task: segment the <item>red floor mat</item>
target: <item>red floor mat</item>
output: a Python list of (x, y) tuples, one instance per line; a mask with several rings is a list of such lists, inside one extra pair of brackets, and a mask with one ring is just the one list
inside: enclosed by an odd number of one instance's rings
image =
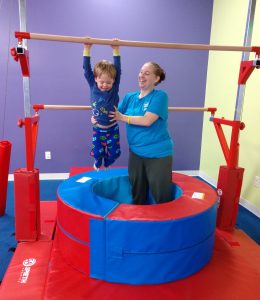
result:
[[(87, 278), (82, 274), (73, 269), (65, 263), (58, 249), (56, 240), (52, 241), (44, 240), (32, 243), (20, 243), (17, 248), (0, 288), (0, 299), (7, 300), (36, 300), (40, 299), (51, 300), (64, 300), (69, 299), (78, 300), (82, 299), (93, 300), (128, 300), (132, 299), (141, 300), (258, 300), (260, 293), (260, 247), (243, 232), (236, 229), (232, 235), (232, 243), (226, 242), (224, 235), (216, 234), (213, 257), (209, 264), (200, 271), (192, 276), (175, 282), (157, 285), (147, 285), (139, 286), (110, 283), (104, 281)], [(43, 223), (43, 236), (51, 237), (56, 211), (56, 204), (46, 202), (45, 207), (41, 213), (46, 216), (41, 220), (49, 220), (51, 226), (47, 229), (48, 222)], [(23, 261), (28, 268), (28, 260), (33, 258), (37, 261), (26, 270)]]
[(81, 299), (96, 300), (100, 299), (105, 300), (126, 300), (130, 299), (141, 300), (156, 300), (160, 299), (167, 300), (231, 300), (255, 300), (259, 299), (260, 291), (260, 247), (250, 239), (241, 231), (235, 231), (234, 236), (239, 242), (240, 246), (233, 247), (226, 243), (223, 239), (216, 237), (213, 257), (210, 263), (199, 272), (188, 278), (167, 284), (138, 286), (110, 283), (103, 281), (86, 278), (81, 274), (69, 267), (63, 260), (55, 244), (53, 249), (51, 261), (51, 267), (48, 277), (46, 289), (45, 299)]

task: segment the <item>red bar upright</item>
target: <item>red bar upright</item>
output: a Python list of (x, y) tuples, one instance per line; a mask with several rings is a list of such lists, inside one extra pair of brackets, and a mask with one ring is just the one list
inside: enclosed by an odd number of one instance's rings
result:
[[(238, 210), (241, 189), (243, 177), (244, 169), (239, 167), (238, 168), (239, 150), (239, 132), (245, 128), (245, 124), (242, 122), (234, 120), (233, 121), (222, 119), (213, 118), (213, 121), (227, 165), (228, 166), (220, 166), (219, 170), (218, 183), (217, 185), (218, 191), (221, 191), (220, 198), (220, 205), (218, 210), (217, 221), (217, 226), (219, 229), (231, 231), (235, 228), (236, 221)], [(221, 125), (227, 125), (232, 127), (230, 142), (230, 146), (228, 143)]]
[(6, 201), (8, 182), (8, 177), (10, 161), (11, 151), (12, 144), (8, 141), (0, 141), (0, 216), (3, 216), (5, 213), (6, 205)]

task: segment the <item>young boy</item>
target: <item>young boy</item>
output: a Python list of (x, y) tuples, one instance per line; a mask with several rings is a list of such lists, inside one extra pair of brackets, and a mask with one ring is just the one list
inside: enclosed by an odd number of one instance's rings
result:
[(84, 44), (83, 59), (83, 63), (84, 75), (90, 87), (90, 98), (92, 109), (92, 116), (91, 120), (93, 127), (92, 149), (90, 155), (94, 157), (94, 163), (93, 167), (95, 170), (99, 170), (103, 162), (105, 169), (109, 168), (121, 154), (120, 148), (119, 131), (119, 127), (116, 121), (111, 123), (108, 115), (110, 111), (114, 111), (118, 105), (119, 99), (119, 94), (118, 96), (121, 71), (121, 66), (120, 55), (118, 46), (112, 46), (113, 52), (114, 64), (106, 60), (102, 60), (96, 64), (93, 71), (91, 67), (90, 56), (90, 52), (91, 44)]

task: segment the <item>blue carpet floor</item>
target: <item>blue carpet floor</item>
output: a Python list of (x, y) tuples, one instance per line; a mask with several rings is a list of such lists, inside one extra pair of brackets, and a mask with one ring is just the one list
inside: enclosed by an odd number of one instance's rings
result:
[(241, 206), (239, 206), (239, 210), (236, 224), (237, 228), (238, 228), (244, 231), (249, 236), (254, 240), (260, 245), (260, 218), (259, 218), (255, 215), (243, 207)]
[[(5, 272), (11, 259), (16, 247), (17, 243), (15, 239), (14, 209), (14, 183), (9, 181), (8, 187), (6, 214), (0, 218), (0, 283), (2, 280)], [(260, 219), (244, 208), (240, 205), (237, 221), (237, 227), (245, 232), (254, 240), (260, 245)], [(40, 183), (40, 199), (44, 201), (45, 200), (56, 200), (56, 194), (58, 185), (63, 181), (61, 180), (41, 180)]]

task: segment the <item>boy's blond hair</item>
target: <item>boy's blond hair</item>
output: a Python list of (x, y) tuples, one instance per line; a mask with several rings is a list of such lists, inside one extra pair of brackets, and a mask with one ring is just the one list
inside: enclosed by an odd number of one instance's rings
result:
[(117, 72), (115, 67), (110, 61), (106, 60), (102, 60), (96, 64), (94, 68), (94, 78), (99, 77), (103, 74), (107, 74), (108, 75), (113, 79), (115, 79), (116, 75)]

